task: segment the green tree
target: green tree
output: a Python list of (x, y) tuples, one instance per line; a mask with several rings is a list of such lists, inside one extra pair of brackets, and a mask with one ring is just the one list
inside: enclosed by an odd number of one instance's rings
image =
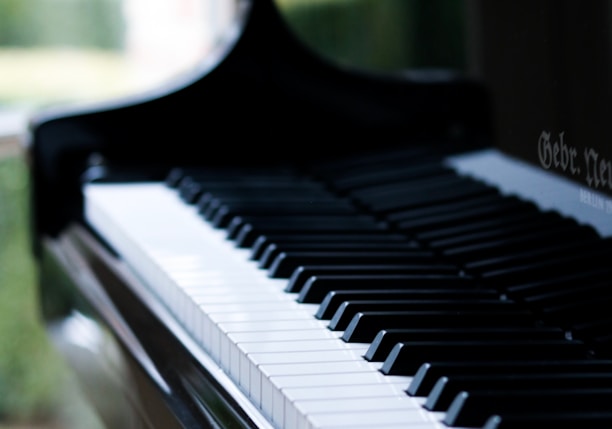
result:
[(0, 0), (0, 45), (20, 47), (45, 46), (63, 46), (94, 47), (108, 49), (120, 48), (123, 32), (123, 24), (121, 12), (121, 0)]

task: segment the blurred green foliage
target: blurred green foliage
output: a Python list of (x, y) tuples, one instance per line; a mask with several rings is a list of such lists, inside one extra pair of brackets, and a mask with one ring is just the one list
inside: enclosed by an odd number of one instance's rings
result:
[(28, 242), (27, 188), (28, 184), (25, 163), (20, 157), (13, 156), (8, 158), (0, 158), (0, 421), (37, 421), (49, 418), (56, 410), (58, 395), (62, 388), (66, 373), (64, 365), (47, 339), (40, 319), (34, 267)]
[(121, 9), (121, 0), (0, 0), (0, 45), (13, 47), (58, 46), (95, 47), (109, 49), (119, 48), (123, 37), (123, 25)]
[(414, 68), (439, 68), (463, 70), (465, 66), (465, 18), (464, 3), (453, 0), (276, 0), (294, 31), (310, 46), (327, 57), (344, 64), (373, 70), (390, 71)]

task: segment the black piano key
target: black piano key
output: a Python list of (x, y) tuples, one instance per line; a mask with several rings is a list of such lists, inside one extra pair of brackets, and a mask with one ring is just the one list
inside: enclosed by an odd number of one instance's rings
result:
[(329, 322), (328, 327), (331, 330), (340, 331), (345, 329), (356, 314), (360, 312), (377, 311), (460, 311), (487, 309), (488, 310), (511, 308), (517, 304), (509, 301), (502, 301), (497, 299), (489, 300), (475, 300), (458, 298), (454, 300), (393, 300), (389, 301), (375, 300), (353, 300), (342, 303)]
[(387, 276), (392, 275), (439, 275), (459, 277), (460, 269), (454, 265), (432, 263), (419, 265), (407, 264), (398, 264), (394, 265), (386, 264), (371, 265), (373, 264), (331, 265), (303, 265), (296, 268), (290, 277), (287, 285), (285, 289), (286, 292), (300, 292), (306, 283), (314, 276), (337, 276), (350, 275), (354, 276), (377, 275)]
[(576, 242), (558, 243), (554, 245), (536, 249), (524, 249), (511, 255), (485, 259), (464, 264), (466, 270), (485, 278), (489, 278), (493, 281), (503, 282), (508, 287), (516, 284), (541, 280), (553, 275), (558, 276), (562, 274), (570, 276), (582, 271), (588, 271), (601, 268), (599, 254), (603, 257), (612, 255), (612, 239), (592, 239), (587, 238)]
[[(413, 190), (400, 189), (399, 186), (396, 193), (389, 192), (375, 198), (358, 198), (356, 201), (371, 212), (378, 214), (382, 214), (413, 209), (430, 205), (457, 201), (489, 194), (492, 192), (490, 188), (476, 183), (471, 183), (458, 186), (453, 186), (442, 184), (437, 184), (437, 189), (426, 185), (410, 184), (415, 186)], [(401, 221), (396, 224), (401, 227)]]
[(572, 242), (591, 240), (593, 237), (588, 234), (593, 230), (587, 228), (570, 226), (559, 229), (543, 229), (515, 234), (511, 236), (490, 237), (490, 240), (484, 240), (470, 244), (442, 249), (440, 253), (451, 260), (467, 264), (473, 261), (479, 261), (483, 259), (519, 253), (526, 249), (530, 250), (552, 248), (560, 244), (564, 244), (569, 241)]
[(479, 360), (475, 361), (449, 361), (427, 362), (420, 366), (411, 381), (406, 391), (410, 396), (427, 396), (439, 378), (443, 376), (464, 375), (480, 375), (545, 374), (586, 373), (612, 373), (612, 360), (583, 359), (579, 360), (559, 360), (555, 358), (550, 360), (506, 361)]
[[(342, 233), (330, 232), (323, 234), (312, 234), (304, 231), (298, 232), (291, 234), (272, 234), (260, 235), (253, 243), (251, 247), (251, 254), (250, 258), (253, 260), (258, 260), (267, 247), (271, 244), (280, 245), (290, 243), (319, 243), (336, 242), (341, 243), (364, 242), (386, 243), (405, 242), (411, 241), (406, 235), (388, 232), (389, 231), (367, 231), (351, 233)], [(413, 243), (418, 246), (418, 242)]]
[(612, 307), (612, 296), (593, 296), (585, 300), (581, 300), (569, 303), (565, 303), (560, 305), (548, 306), (538, 309), (538, 314), (541, 314), (542, 318), (545, 322), (568, 328), (568, 329), (575, 324), (598, 320), (608, 320), (612, 318), (610, 311)]
[(168, 186), (175, 186), (185, 177), (189, 176), (201, 180), (210, 180), (216, 183), (249, 183), (255, 178), (260, 179), (264, 178), (268, 179), (291, 178), (300, 177), (295, 169), (285, 166), (278, 165), (273, 167), (269, 166), (264, 167), (252, 166), (248, 167), (232, 166), (214, 167), (210, 166), (204, 167), (197, 166), (185, 167), (178, 166), (171, 169), (168, 173), (165, 180)]
[(265, 196), (279, 194), (286, 196), (299, 195), (303, 198), (307, 196), (324, 198), (330, 194), (321, 184), (308, 179), (299, 178), (291, 175), (278, 177), (274, 176), (264, 176), (252, 177), (248, 175), (240, 179), (225, 181), (212, 178), (204, 178), (188, 175), (181, 180), (177, 188), (179, 195), (187, 202), (191, 204), (199, 203), (203, 194), (222, 198), (239, 196), (247, 198), (254, 195)]
[[(584, 340), (586, 342), (593, 348), (594, 355), (599, 358), (608, 358), (612, 357), (612, 334), (607, 333), (603, 335), (590, 337), (589, 338), (585, 337)], [(606, 320), (612, 320), (611, 318)]]
[(612, 330), (612, 320), (608, 319), (589, 321), (572, 325), (571, 330), (571, 334), (576, 338), (583, 339), (587, 339), (594, 338), (599, 336), (608, 335)]
[(375, 288), (366, 290), (335, 290), (330, 292), (325, 296), (318, 309), (315, 317), (321, 320), (330, 320), (341, 304), (347, 301), (354, 300), (432, 300), (475, 299), (499, 299), (499, 293), (493, 289), (483, 290), (485, 289), (442, 289), (438, 290), (424, 289), (400, 290), (402, 289), (380, 289)]
[(444, 417), (443, 423), (452, 427), (482, 427), (492, 415), (507, 413), (524, 413), (528, 414), (539, 413), (549, 413), (561, 410), (566, 413), (596, 413), (609, 411), (612, 400), (612, 388), (602, 388), (600, 389), (571, 389), (563, 390), (551, 389), (511, 390), (507, 391), (499, 390), (476, 390), (468, 392), (462, 392), (454, 399)]
[(559, 275), (553, 272), (546, 278), (538, 280), (530, 280), (506, 287), (504, 291), (510, 297), (517, 300), (524, 300), (530, 297), (550, 293), (559, 292), (578, 285), (582, 285), (598, 283), (605, 281), (612, 275), (612, 267), (597, 267), (594, 269)]
[(494, 207), (521, 207), (521, 210), (514, 210), (506, 212), (508, 213), (514, 213), (516, 217), (520, 213), (535, 213), (538, 211), (534, 204), (512, 197), (502, 197), (495, 188), (491, 188), (491, 192), (477, 195), (459, 200), (455, 201), (442, 201), (425, 206), (391, 213), (385, 215), (385, 219), (394, 224), (399, 224), (405, 222), (417, 221), (427, 218), (432, 218), (451, 214), (458, 215), (462, 213), (470, 213), (474, 211), (487, 210)]
[(425, 218), (419, 218), (402, 221), (395, 224), (398, 230), (409, 232), (415, 232), (431, 230), (458, 225), (467, 221), (486, 219), (506, 213), (519, 212), (526, 210), (533, 210), (532, 204), (516, 199), (501, 199), (499, 202), (466, 210), (459, 212), (452, 212)]
[[(489, 283), (494, 284), (499, 288), (503, 288), (507, 287), (528, 281), (532, 281), (544, 279), (552, 274), (557, 276), (566, 274), (571, 275), (578, 271), (587, 271), (601, 266), (601, 260), (612, 257), (612, 248), (599, 251), (592, 251), (584, 250), (583, 252), (569, 255), (564, 255), (557, 258), (546, 258), (542, 260), (535, 258), (528, 262), (515, 265), (511, 265), (501, 269), (477, 273), (478, 277)], [(473, 271), (466, 268), (469, 273)]]
[(226, 227), (228, 239), (236, 239), (242, 228), (246, 225), (251, 225), (253, 229), (272, 230), (294, 229), (297, 230), (327, 230), (331, 231), (338, 230), (344, 230), (348, 227), (355, 229), (364, 228), (364, 230), (373, 229), (381, 229), (378, 223), (371, 215), (311, 215), (285, 216), (274, 214), (255, 216), (235, 216)]
[(420, 264), (430, 264), (434, 256), (431, 251), (423, 250), (399, 250), (395, 251), (371, 250), (356, 250), (352, 251), (330, 251), (326, 252), (292, 251), (282, 252), (275, 258), (268, 271), (269, 276), (273, 278), (289, 278), (297, 267), (305, 265), (314, 265), (367, 264), (371, 265), (376, 264), (404, 264), (409, 265)]
[(578, 284), (571, 284), (556, 291), (531, 295), (523, 298), (522, 301), (530, 308), (535, 309), (539, 309), (547, 307), (566, 305), (586, 300), (592, 297), (599, 297), (606, 298), (611, 296), (612, 288), (608, 282), (601, 282), (593, 284), (579, 282)]
[(536, 321), (531, 313), (524, 309), (514, 308), (509, 310), (455, 311), (450, 312), (438, 311), (416, 311), (362, 312), (355, 315), (340, 338), (347, 342), (358, 342), (371, 343), (379, 331), (384, 329), (403, 328), (440, 328), (489, 326), (506, 327), (535, 326)]
[(406, 241), (404, 242), (384, 243), (370, 242), (330, 243), (290, 243), (281, 245), (271, 244), (264, 251), (259, 260), (259, 267), (268, 269), (281, 252), (298, 251), (316, 252), (343, 251), (350, 251), (354, 250), (361, 251), (386, 251), (409, 250), (419, 249), (419, 246), (414, 242)]
[(506, 340), (510, 339), (517, 340), (521, 339), (538, 340), (556, 339), (560, 340), (565, 339), (565, 331), (556, 327), (528, 327), (504, 328), (477, 327), (471, 328), (427, 329), (386, 329), (379, 332), (370, 345), (364, 356), (366, 360), (373, 362), (383, 362), (397, 343), (412, 341), (449, 341), (466, 340), (477, 341)]
[(490, 192), (484, 193), (454, 201), (442, 201), (433, 203), (420, 207), (391, 212), (384, 215), (385, 220), (393, 224), (407, 220), (418, 219), (425, 217), (437, 216), (443, 214), (467, 210), (484, 205), (497, 202), (500, 198), (499, 194), (494, 188), (490, 188)]
[(269, 223), (265, 225), (248, 223), (242, 226), (238, 232), (234, 240), (236, 246), (242, 248), (249, 248), (259, 236), (271, 234), (290, 234), (303, 233), (307, 232), (312, 234), (335, 233), (346, 233), (357, 234), (365, 232), (375, 233), (388, 231), (388, 227), (384, 223), (370, 222), (358, 219), (353, 219), (352, 221), (344, 222), (313, 223), (309, 222), (304, 222), (300, 224), (282, 223)]
[(201, 182), (195, 181), (191, 176), (187, 176), (181, 180), (177, 187), (178, 194), (186, 203), (190, 204), (194, 204), (204, 190), (204, 186)]
[(608, 429), (612, 427), (612, 411), (602, 411), (582, 413), (580, 412), (566, 412), (562, 410), (554, 410), (556, 411), (526, 413), (520, 414), (509, 412), (489, 417), (481, 429), (522, 429), (530, 427), (564, 429)]
[(377, 288), (384, 289), (399, 289), (403, 290), (418, 289), (450, 289), (455, 288), (460, 289), (471, 288), (478, 289), (478, 285), (471, 278), (452, 275), (437, 274), (373, 275), (368, 274), (364, 275), (353, 274), (351, 275), (315, 275), (307, 280), (298, 295), (297, 301), (303, 303), (320, 303), (329, 292), (339, 290), (369, 290)]
[(437, 160), (434, 162), (426, 162), (422, 164), (412, 165), (407, 169), (405, 164), (392, 168), (375, 166), (375, 168), (368, 167), (339, 177), (332, 178), (329, 182), (332, 188), (336, 191), (341, 193), (345, 193), (355, 189), (363, 188), (388, 183), (410, 180), (414, 180), (425, 177), (448, 176), (453, 176), (457, 174), (451, 169), (443, 165)]
[(357, 209), (346, 201), (334, 199), (330, 200), (310, 199), (305, 198), (304, 201), (299, 202), (293, 201), (288, 202), (281, 198), (275, 201), (257, 201), (250, 204), (246, 204), (242, 202), (238, 204), (221, 204), (213, 210), (206, 211), (203, 216), (216, 228), (226, 228), (235, 216), (251, 216), (256, 217), (273, 213), (277, 215), (285, 216), (322, 214), (329, 215), (347, 215), (357, 213)]
[(543, 214), (536, 210), (526, 210), (518, 212), (504, 213), (489, 219), (482, 219), (470, 220), (457, 225), (420, 232), (411, 235), (419, 242), (431, 242), (437, 240), (443, 240), (449, 238), (461, 236), (475, 232), (484, 231), (501, 227), (534, 222), (532, 221)]
[(385, 170), (390, 168), (401, 169), (409, 169), (427, 163), (434, 162), (456, 175), (456, 172), (443, 164), (440, 155), (435, 154), (425, 146), (421, 145), (409, 145), (398, 148), (390, 149), (382, 151), (377, 150), (365, 152), (359, 152), (355, 154), (343, 154), (341, 158), (336, 158), (314, 164), (311, 168), (312, 173), (332, 182), (344, 178), (362, 174), (364, 172)]
[(459, 375), (447, 377), (441, 377), (435, 384), (423, 405), (424, 408), (430, 411), (446, 411), (455, 397), (462, 391), (494, 389), (498, 390), (551, 389), (601, 388), (612, 388), (612, 373), (567, 373), (563, 374), (543, 374), (479, 375), (465, 376)]
[(563, 232), (570, 228), (571, 231), (584, 229), (584, 233), (593, 233), (593, 229), (580, 227), (572, 220), (552, 215), (549, 216), (543, 215), (534, 220), (511, 224), (501, 225), (495, 228), (484, 228), (459, 235), (429, 241), (428, 245), (432, 248), (447, 249), (454, 249), (479, 243), (492, 242), (499, 239), (510, 237), (530, 235), (537, 232), (550, 231)]
[(300, 209), (305, 210), (309, 208), (348, 209), (352, 213), (357, 209), (349, 200), (339, 198), (317, 184), (316, 186), (309, 186), (304, 189), (293, 186), (274, 186), (252, 189), (246, 187), (222, 191), (218, 191), (214, 189), (206, 189), (199, 197), (197, 203), (198, 210), (205, 220), (212, 221), (215, 216), (224, 212), (226, 217), (234, 212), (243, 211), (247, 214), (252, 211), (254, 215), (268, 209), (268, 213), (276, 213), (283, 210), (291, 211)]
[(427, 175), (408, 180), (388, 182), (384, 183), (367, 185), (354, 190), (351, 194), (354, 198), (367, 202), (378, 200), (386, 200), (390, 198), (396, 198), (403, 195), (412, 195), (416, 191), (426, 191), (429, 193), (435, 191), (443, 191), (447, 189), (456, 189), (460, 187), (468, 187), (472, 185), (476, 185), (483, 186), (482, 182), (478, 182), (470, 178), (453, 173), (455, 174), (439, 174)]
[(176, 188), (182, 179), (185, 177), (186, 173), (184, 168), (175, 167), (171, 169), (165, 177), (164, 182), (167, 186), (172, 188)]
[(414, 375), (421, 365), (426, 362), (445, 361), (450, 355), (454, 361), (503, 360), (567, 359), (580, 359), (589, 357), (589, 350), (586, 344), (580, 341), (564, 339), (560, 340), (508, 340), (498, 341), (416, 341), (399, 343), (395, 345), (381, 367), (381, 372), (387, 375)]
[(204, 181), (210, 181), (211, 183), (228, 182), (235, 184), (240, 183), (245, 181), (244, 177), (287, 177), (294, 176), (296, 172), (284, 168), (272, 169), (261, 169), (253, 168), (245, 169), (237, 167), (238, 168), (192, 167), (174, 167), (168, 173), (165, 179), (165, 184), (172, 188), (177, 188), (181, 181), (188, 177), (193, 180)]
[(437, 175), (425, 176), (418, 179), (392, 182), (366, 186), (354, 190), (350, 193), (351, 197), (362, 202), (367, 203), (378, 201), (386, 201), (392, 199), (397, 199), (407, 195), (416, 197), (425, 193), (429, 194), (433, 191), (442, 191), (446, 189), (456, 189), (461, 186), (465, 187), (474, 186), (478, 186), (482, 187), (482, 183), (455, 174), (445, 175)]
[(522, 236), (529, 231), (526, 225), (510, 225), (494, 229), (482, 230), (448, 238), (428, 242), (428, 247), (435, 249), (439, 249), (442, 251), (451, 252), (455, 249), (467, 248), (484, 243), (489, 243), (510, 237), (515, 238), (518, 236)]
[[(283, 189), (255, 191), (247, 189), (235, 190), (232, 194), (222, 195), (214, 191), (205, 191), (200, 194), (195, 204), (200, 215), (205, 219), (210, 221), (216, 215), (218, 210), (225, 206), (254, 204), (267, 205), (295, 205), (306, 204), (310, 201), (315, 200), (322, 203), (333, 203), (338, 201), (337, 197), (328, 193), (326, 190), (312, 190), (305, 192), (299, 190), (289, 189)], [(273, 209), (270, 213), (274, 213)]]

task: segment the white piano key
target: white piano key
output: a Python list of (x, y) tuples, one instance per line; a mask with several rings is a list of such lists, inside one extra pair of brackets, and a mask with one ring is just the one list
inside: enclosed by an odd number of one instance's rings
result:
[[(392, 397), (405, 395), (405, 382), (401, 381), (397, 383), (381, 383), (364, 385), (364, 388), (356, 388), (355, 384), (333, 386), (295, 387), (287, 387), (283, 389), (285, 401), (291, 402), (307, 400), (337, 399), (380, 397)], [(336, 373), (341, 373), (341, 370)]]
[(226, 288), (212, 288), (210, 289), (193, 292), (192, 299), (203, 306), (209, 304), (217, 304), (240, 302), (248, 301), (253, 303), (276, 302), (290, 302), (295, 301), (295, 297), (288, 294), (285, 296), (277, 292), (273, 294), (268, 291), (262, 290), (258, 290), (255, 288), (250, 288), (242, 290), (229, 290)]
[[(358, 366), (364, 361), (361, 357), (364, 351), (358, 352), (351, 350), (320, 350), (316, 351), (285, 352), (281, 353), (253, 353), (243, 358), (250, 363), (249, 375), (252, 388), (258, 388), (261, 393), (261, 408), (268, 415), (278, 415), (284, 412), (284, 397), (282, 392), (286, 387), (331, 386), (354, 384), (377, 384), (382, 382), (385, 376), (381, 373), (375, 370), (364, 372), (359, 369), (349, 370), (355, 362)], [(317, 374), (274, 376), (268, 376), (267, 368), (279, 364), (314, 363), (327, 364), (331, 362), (342, 363), (347, 367), (347, 372), (336, 374)], [(402, 382), (408, 383), (407, 379)]]
[(294, 427), (298, 426), (297, 421), (303, 417), (295, 405), (307, 401), (323, 401), (346, 400), (359, 399), (368, 401), (373, 399), (382, 400), (393, 398), (406, 396), (405, 391), (407, 384), (402, 380), (397, 383), (383, 383), (359, 385), (354, 384), (333, 386), (297, 387), (289, 387), (283, 389), (284, 405), (284, 427)]
[(337, 331), (314, 329), (305, 329), (307, 330), (284, 331), (249, 332), (241, 332), (229, 333), (228, 337), (233, 343), (237, 344), (245, 342), (268, 342), (285, 341), (304, 340), (340, 338), (342, 331)]
[(412, 377), (402, 376), (397, 376), (393, 378), (389, 378), (380, 372), (373, 371), (371, 372), (356, 372), (331, 374), (312, 374), (279, 376), (274, 376), (269, 378), (276, 387), (283, 389), (297, 387), (314, 387), (337, 386), (368, 384), (395, 384), (406, 385), (410, 383)]
[(256, 312), (217, 312), (211, 313), (211, 319), (217, 323), (232, 322), (252, 323), (253, 322), (272, 322), (281, 324), (285, 322), (292, 322), (304, 320), (309, 320), (313, 317), (310, 313), (299, 310), (280, 310), (278, 311), (268, 311), (264, 312), (260, 311)]
[[(221, 365), (225, 368), (231, 368), (231, 375), (238, 377), (240, 365), (240, 354), (230, 351), (232, 347), (235, 347), (228, 338), (228, 334), (234, 332), (267, 332), (279, 330), (286, 331), (309, 329), (322, 329), (321, 323), (311, 318), (306, 318), (299, 320), (288, 320), (276, 321), (272, 320), (258, 321), (238, 321), (214, 323), (214, 319), (215, 315), (210, 315), (212, 321), (211, 328), (211, 353), (219, 358), (223, 356), (228, 356), (230, 361), (223, 361)], [(241, 380), (236, 378), (237, 382), (242, 385), (249, 386), (249, 373), (247, 372), (241, 376)], [(227, 355), (221, 352), (226, 351)]]
[[(356, 344), (344, 344), (336, 339), (327, 339), (329, 340), (307, 341), (260, 342), (250, 343), (239, 343), (231, 348), (230, 359), (234, 363), (240, 368), (249, 368), (248, 373), (240, 372), (241, 383), (249, 383), (250, 389), (256, 391), (262, 390), (261, 387), (264, 369), (258, 367), (253, 369), (254, 360), (261, 359), (262, 354), (275, 355), (277, 356), (269, 356), (268, 360), (277, 358), (282, 359), (287, 353), (291, 353), (291, 362), (299, 362), (304, 358), (294, 355), (297, 353), (306, 356), (319, 355), (324, 356), (328, 356), (330, 352), (339, 351), (349, 351), (352, 355), (361, 357), (367, 349), (366, 345)], [(324, 361), (318, 360), (317, 362), (321, 366), (329, 361)], [(243, 361), (239, 363), (235, 363), (236, 356)], [(354, 361), (359, 362), (364, 360), (355, 357)]]
[(220, 322), (218, 325), (224, 334), (228, 334), (234, 332), (259, 332), (281, 330), (285, 331), (289, 330), (310, 329), (327, 329), (326, 323), (311, 318), (309, 319), (294, 320), (284, 321), (282, 324), (274, 321), (233, 322)]
[(361, 356), (368, 350), (368, 345), (360, 343), (345, 343), (334, 338), (328, 338), (330, 339), (294, 341), (270, 342), (246, 342), (237, 344), (242, 353), (249, 355), (253, 353), (274, 353), (297, 352), (323, 351), (340, 350), (350, 350), (356, 352)]
[[(403, 421), (399, 423), (387, 422), (380, 422), (374, 426), (357, 426), (356, 429), (362, 428), (373, 427), (376, 429), (450, 429), (440, 421), (432, 421), (431, 419), (425, 422)], [(318, 425), (316, 429), (338, 429), (338, 426), (322, 426)], [(312, 426), (306, 421), (301, 429), (307, 428), (312, 429)], [(456, 429), (468, 429), (466, 428), (453, 428)]]
[(304, 428), (313, 429), (322, 427), (339, 428), (376, 428), (391, 424), (402, 425), (406, 428), (410, 429), (412, 424), (424, 424), (432, 421), (430, 419), (422, 409), (410, 408), (403, 410), (369, 410), (363, 411), (337, 412), (322, 413), (310, 415), (303, 419), (308, 420), (303, 424), (298, 423), (297, 428)]
[(276, 299), (273, 295), (269, 300), (255, 300), (248, 302), (248, 297), (244, 297), (240, 298), (234, 302), (208, 302), (202, 303), (199, 299), (195, 300), (201, 309), (211, 314), (230, 313), (246, 313), (253, 314), (253, 317), (265, 317), (257, 314), (260, 313), (266, 313), (285, 311), (290, 311), (300, 315), (300, 318), (305, 317), (310, 319), (314, 318), (319, 306), (298, 304), (293, 300)]
[[(297, 409), (302, 415), (307, 416), (324, 413), (337, 412), (344, 413), (348, 412), (367, 411), (390, 410), (421, 410), (421, 406), (413, 401), (411, 397), (406, 396), (376, 398), (372, 397), (366, 398), (352, 398), (350, 399), (342, 398), (320, 400), (314, 400), (302, 401), (295, 403)], [(367, 386), (362, 387), (367, 389)]]
[[(285, 402), (285, 395), (284, 390), (288, 388), (295, 388), (349, 386), (362, 386), (367, 389), (370, 386), (385, 384), (397, 384), (406, 388), (410, 382), (411, 378), (407, 377), (401, 377), (387, 378), (380, 372), (374, 370), (370, 371), (361, 371), (330, 374), (314, 374), (261, 377), (261, 385), (262, 405), (267, 404), (263, 408), (267, 410), (269, 406), (266, 402), (272, 397), (271, 412), (277, 422), (284, 422), (284, 414), (288, 407), (295, 407), (299, 402), (297, 401), (289, 403)], [(358, 361), (344, 363), (349, 367)], [(262, 368), (261, 372), (265, 374), (265, 369)], [(370, 399), (375, 398), (372, 395)]]
[[(250, 373), (250, 386), (249, 390), (255, 401), (261, 406), (262, 384), (268, 383), (270, 378), (276, 376), (305, 375), (337, 374), (361, 372), (376, 372), (380, 366), (378, 363), (374, 364), (362, 360), (360, 361), (311, 362), (272, 364), (261, 366)], [(250, 368), (250, 359), (244, 359), (244, 365)], [(272, 385), (268, 385), (265, 389), (271, 389)], [(319, 394), (319, 398), (324, 397)]]

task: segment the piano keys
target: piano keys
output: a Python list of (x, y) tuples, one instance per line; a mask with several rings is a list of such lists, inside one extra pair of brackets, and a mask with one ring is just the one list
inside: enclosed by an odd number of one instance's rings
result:
[[(361, 231), (345, 220), (345, 214), (324, 215), (326, 210), (296, 217), (293, 209), (283, 216), (283, 197), (294, 203), (301, 193), (284, 193), (277, 201), (279, 212), (253, 214), (245, 225), (256, 232), (253, 243), (268, 234), (278, 237), (267, 246), (279, 248), (274, 260), (265, 268), (253, 253), (228, 226), (243, 216), (239, 206), (226, 226), (214, 225), (196, 200), (184, 200), (180, 181), (122, 184), (98, 180), (85, 186), (85, 214), (88, 221), (124, 259), (185, 330), (275, 428), (362, 427), (506, 427), (505, 419), (534, 417), (543, 425), (561, 400), (575, 423), (602, 413), (601, 422), (609, 422), (606, 403), (612, 383), (606, 339), (579, 335), (572, 324), (590, 324), (608, 320), (605, 312), (588, 305), (588, 295), (548, 301), (535, 285), (532, 294), (512, 292), (539, 280), (539, 268), (563, 258), (585, 267), (581, 275), (591, 275), (605, 283), (611, 269), (572, 250), (585, 244), (605, 254), (612, 248), (608, 239), (595, 226), (580, 223), (519, 194), (504, 195), (494, 186), (473, 178), (463, 170), (455, 176), (494, 190), (495, 198), (461, 197), (469, 210), (445, 214), (446, 244), (432, 247), (419, 234), (430, 228), (441, 233), (439, 222), (416, 224), (410, 229), (387, 218), (402, 213), (405, 219), (413, 212), (453, 205), (445, 193), (431, 193), (425, 202), (420, 194), (403, 192), (416, 179), (391, 179), (389, 189), (377, 184), (372, 195), (392, 193), (397, 210), (380, 214), (360, 199), (368, 185), (347, 192), (329, 191), (326, 195), (355, 202), (355, 218), (373, 215)], [(232, 169), (228, 174), (200, 175), (201, 198), (217, 197), (221, 201), (257, 188), (274, 194), (279, 182), (246, 170), (242, 173)], [(420, 373), (451, 363), (464, 371), (440, 372), (425, 390)], [(547, 269), (546, 275), (559, 293), (574, 283), (567, 282), (561, 266), (555, 276)], [(490, 206), (494, 199), (511, 201), (499, 215), (504, 223), (491, 223)], [(295, 255), (296, 267), (280, 276), (273, 267), (290, 255)], [(495, 277), (485, 270), (470, 271), (470, 267), (490, 257), (500, 263), (494, 266)], [(289, 279), (309, 266), (310, 275), (298, 288), (289, 285)], [(344, 292), (347, 296), (322, 318), (323, 303)], [(443, 252), (452, 248), (495, 248), (488, 254)], [(312, 188), (335, 189), (334, 183), (313, 175)], [(552, 317), (551, 308), (566, 307), (573, 317)], [(356, 175), (361, 168), (373, 173), (367, 155), (350, 174)], [(487, 152), (468, 156), (470, 164), (479, 155), (489, 167), (493, 154)], [(293, 177), (284, 171), (279, 176), (283, 187), (291, 188)], [(445, 159), (440, 164), (461, 165), (462, 157)], [(430, 175), (433, 185), (446, 186), (449, 182)], [(363, 233), (362, 241), (345, 241), (345, 229), (356, 239)], [(306, 240), (313, 232), (329, 240)], [(406, 244), (410, 250), (395, 251), (397, 242)], [(517, 167), (498, 153), (507, 168)], [(308, 176), (300, 172), (299, 191)], [(378, 235), (381, 246), (367, 246)], [(555, 236), (572, 237), (561, 245)], [(245, 211), (259, 202), (244, 202)], [(307, 207), (311, 198), (305, 195), (301, 203)], [(354, 272), (344, 254), (354, 259)], [(343, 221), (330, 229), (334, 217)], [(540, 255), (537, 261), (528, 256), (536, 251)], [(598, 296), (605, 304), (607, 294)], [(473, 223), (481, 222), (475, 233)]]
[(98, 109), (43, 114), (32, 121), (32, 247), (40, 268), (41, 309), (47, 324), (59, 327), (81, 319), (99, 328), (121, 359), (110, 374), (120, 381), (117, 397), (131, 408), (127, 426), (178, 428), (221, 427), (260, 428), (458, 428), (509, 429), (520, 426), (611, 427), (612, 321), (609, 316), (612, 226), (604, 192), (521, 160), (495, 146), (491, 94), (482, 82), (436, 71), (394, 76), (364, 74), (327, 63), (294, 38), (270, 0), (244, 0), (235, 24), (240, 28), (199, 79), (157, 98), (134, 100)]

